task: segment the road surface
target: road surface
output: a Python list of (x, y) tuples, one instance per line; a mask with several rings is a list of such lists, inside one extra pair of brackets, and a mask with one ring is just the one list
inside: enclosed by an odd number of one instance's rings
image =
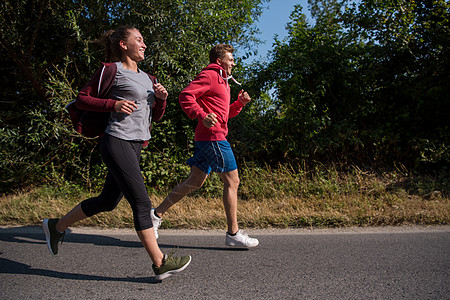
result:
[(67, 234), (57, 256), (53, 256), (48, 252), (43, 232), (40, 227), (0, 227), (0, 299), (236, 299), (450, 299), (450, 226), (426, 227), (404, 227), (321, 229), (249, 230), (250, 235), (260, 239), (260, 246), (248, 250), (228, 248), (224, 243), (225, 235), (223, 231), (160, 230), (160, 248), (166, 253), (179, 244), (178, 255), (192, 254), (192, 262), (185, 271), (162, 281), (156, 281), (151, 270), (151, 262), (133, 230), (111, 230), (74, 228)]

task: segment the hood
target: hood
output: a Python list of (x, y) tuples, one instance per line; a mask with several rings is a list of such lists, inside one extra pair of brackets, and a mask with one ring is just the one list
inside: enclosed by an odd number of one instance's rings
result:
[(202, 69), (202, 71), (209, 70), (214, 70), (219, 73), (219, 74), (228, 84), (228, 79), (232, 79), (236, 84), (241, 85), (241, 83), (237, 82), (233, 77), (232, 75), (228, 75), (226, 71), (218, 64), (214, 63), (210, 63), (209, 65)]
[(202, 71), (207, 70), (216, 70), (218, 73), (221, 69), (223, 73), (226, 74), (226, 72), (219, 64), (215, 63), (210, 63), (209, 65), (202, 69)]

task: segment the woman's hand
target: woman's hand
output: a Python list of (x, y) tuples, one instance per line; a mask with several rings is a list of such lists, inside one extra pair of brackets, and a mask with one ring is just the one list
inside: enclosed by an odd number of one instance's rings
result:
[(154, 89), (156, 98), (163, 100), (166, 100), (168, 96), (168, 92), (166, 90), (160, 83), (156, 83), (154, 86)]
[(116, 102), (114, 106), (114, 110), (119, 113), (124, 113), (129, 115), (137, 108), (137, 104), (133, 101), (125, 100), (116, 101)]

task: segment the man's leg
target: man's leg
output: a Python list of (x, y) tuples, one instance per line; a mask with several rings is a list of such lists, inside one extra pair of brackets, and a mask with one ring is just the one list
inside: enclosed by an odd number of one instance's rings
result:
[(186, 180), (178, 184), (169, 194), (164, 200), (155, 210), (155, 212), (158, 217), (162, 217), (162, 216), (168, 209), (190, 193), (200, 188), (203, 184), (208, 176), (205, 172), (194, 166), (192, 166), (190, 174)]
[(239, 229), (237, 219), (237, 192), (240, 182), (238, 172), (236, 168), (236, 170), (229, 172), (218, 173), (224, 184), (223, 195), (223, 201), (227, 219), (228, 233), (235, 234)]
[(224, 206), (226, 213), (228, 230), (226, 235), (226, 239), (225, 243), (229, 246), (244, 247), (255, 247), (260, 243), (257, 239), (249, 237), (246, 233), (242, 232), (239, 228), (237, 220), (237, 191), (239, 186), (240, 180), (239, 181), (238, 169), (228, 172), (218, 173), (224, 183), (223, 200)]

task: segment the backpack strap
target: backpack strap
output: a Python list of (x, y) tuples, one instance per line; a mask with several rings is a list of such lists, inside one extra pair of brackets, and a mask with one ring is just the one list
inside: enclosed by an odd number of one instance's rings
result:
[(154, 85), (158, 83), (158, 79), (154, 76), (151, 75), (147, 73), (147, 74), (151, 80)]

